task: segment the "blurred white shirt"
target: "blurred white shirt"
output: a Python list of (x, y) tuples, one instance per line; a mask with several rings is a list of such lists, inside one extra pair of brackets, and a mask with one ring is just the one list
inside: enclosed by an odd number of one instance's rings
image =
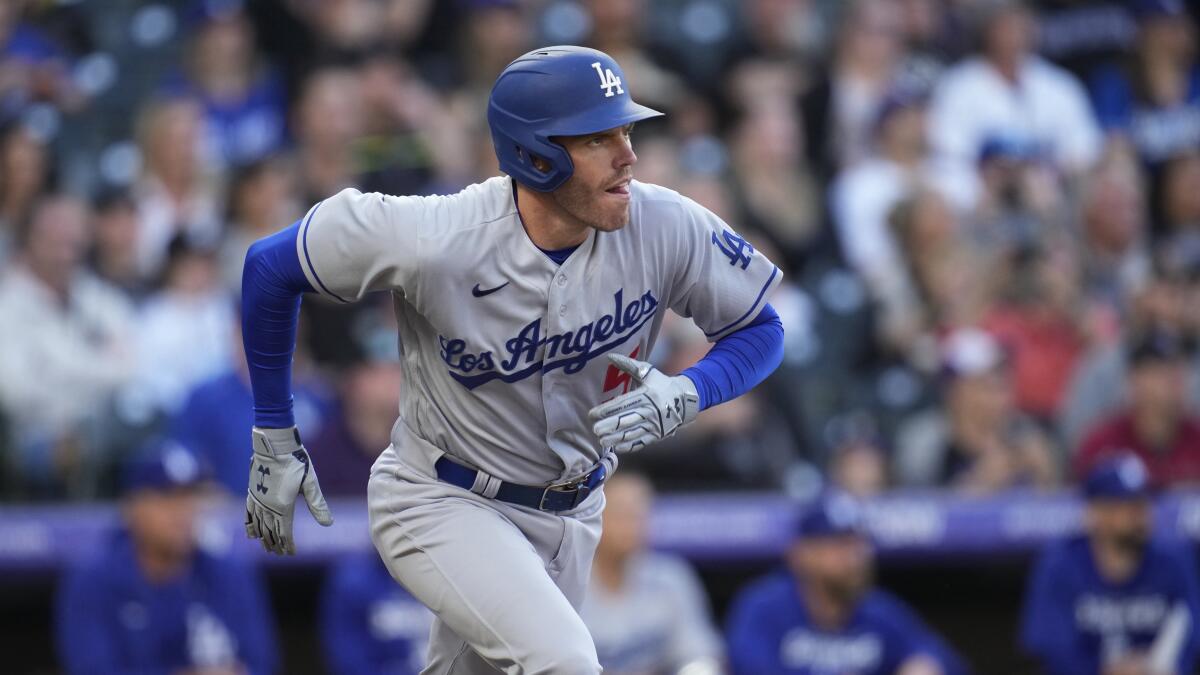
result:
[(948, 70), (935, 88), (928, 118), (928, 133), (934, 152), (975, 180), (978, 155), (985, 141), (994, 137), (1033, 142), (1061, 169), (1069, 171), (1086, 170), (1100, 157), (1103, 139), (1084, 88), (1070, 73), (1036, 56), (1031, 56), (1021, 65), (1016, 84), (1009, 82), (987, 61), (979, 57), (971, 58)]
[(848, 263), (877, 291), (902, 281), (906, 274), (901, 254), (889, 223), (889, 216), (895, 206), (921, 188), (934, 189), (955, 210), (961, 212), (969, 209), (975, 197), (974, 187), (959, 174), (930, 158), (914, 171), (883, 157), (874, 157), (841, 172), (830, 187), (829, 199), (836, 232)]
[(73, 430), (88, 417), (100, 413), (100, 407), (132, 373), (134, 355), (131, 332), (133, 307), (120, 292), (91, 275), (79, 274), (72, 280), (68, 302), (64, 305), (50, 288), (20, 264), (11, 264), (0, 281), (0, 365), (0, 403), (9, 415), (21, 441), (51, 440)]
[(126, 405), (139, 405), (169, 413), (176, 411), (196, 385), (227, 370), (232, 359), (235, 314), (232, 302), (223, 292), (214, 291), (197, 295), (163, 292), (149, 299), (138, 316), (136, 324), (137, 373), (123, 399)]
[[(580, 613), (595, 642), (600, 662), (607, 675), (665, 675), (693, 671), (684, 669), (692, 665), (696, 673), (713, 673), (723, 658), (723, 644), (712, 623), (707, 600), (696, 574), (684, 561), (660, 554), (644, 553), (628, 561), (625, 588), (615, 594), (597, 581), (594, 574)], [(713, 664), (711, 668), (700, 666), (704, 662)]]

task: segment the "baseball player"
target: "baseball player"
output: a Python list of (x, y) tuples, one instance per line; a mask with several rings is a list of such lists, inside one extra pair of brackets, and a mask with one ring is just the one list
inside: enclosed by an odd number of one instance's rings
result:
[(1200, 609), (1200, 587), (1191, 553), (1178, 542), (1152, 537), (1152, 503), (1149, 497), (1150, 477), (1139, 457), (1125, 452), (1096, 465), (1084, 482), (1086, 532), (1051, 545), (1041, 556), (1032, 574), (1026, 597), (1020, 643), (1050, 674), (1157, 675), (1192, 673), (1200, 661), (1200, 631), (1196, 630)]
[[(742, 394), (766, 377), (782, 359), (782, 325), (766, 300), (781, 278), (781, 271), (712, 213), (672, 190), (633, 181), (632, 125), (660, 113), (633, 102), (620, 65), (603, 52), (571, 46), (539, 49), (514, 60), (497, 78), (486, 111), (502, 175), (445, 197), (401, 197), (345, 190), (317, 204), (296, 224), (251, 246), (243, 274), (243, 327), (256, 410), (245, 531), (274, 553), (293, 553), (292, 514), (299, 493), (319, 523), (333, 522), (290, 412), (289, 371), (301, 294), (311, 292), (349, 303), (372, 291), (390, 291), (394, 300), (405, 385), (390, 444), (374, 464), (367, 488), (371, 536), (392, 577), (435, 613), (425, 673), (521, 673), (592, 674), (600, 672), (595, 647), (578, 612), (599, 535), (604, 481), (616, 467), (616, 454), (640, 449), (679, 430), (703, 409)], [(679, 375), (665, 375), (646, 362), (667, 308), (693, 319), (716, 344), (706, 357)]]
[(968, 672), (960, 658), (899, 599), (880, 589), (872, 588), (872, 553), (861, 509), (851, 496), (834, 491), (819, 498), (801, 514), (795, 539), (786, 553), (786, 570), (767, 575), (741, 592), (730, 609), (727, 630), (729, 659), (734, 675), (961, 675)]

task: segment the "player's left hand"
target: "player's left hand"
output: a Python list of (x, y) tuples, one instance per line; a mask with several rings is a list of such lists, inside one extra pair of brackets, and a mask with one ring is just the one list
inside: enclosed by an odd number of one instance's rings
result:
[(632, 377), (638, 388), (591, 409), (588, 415), (594, 424), (593, 429), (603, 448), (610, 448), (618, 452), (635, 451), (673, 434), (682, 426), (692, 421), (699, 411), (699, 398), (694, 383), (686, 376), (669, 376), (656, 369), (649, 363), (618, 354), (609, 354), (608, 358), (614, 366)]

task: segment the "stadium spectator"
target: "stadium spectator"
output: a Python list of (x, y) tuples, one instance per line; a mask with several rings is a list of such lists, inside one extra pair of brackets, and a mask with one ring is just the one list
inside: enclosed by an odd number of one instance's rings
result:
[(247, 164), (234, 172), (228, 192), (228, 207), (227, 226), (219, 251), (219, 263), (222, 282), (230, 292), (240, 293), (242, 271), (247, 251), (252, 243), (275, 232), (303, 215), (295, 193), (294, 177), (283, 159), (272, 158)]
[[(1143, 286), (1134, 290), (1131, 296), (1127, 317), (1119, 323), (1114, 316), (1110, 330), (1116, 333), (1112, 338), (1098, 339), (1076, 368), (1057, 419), (1059, 434), (1066, 448), (1077, 448), (1087, 432), (1107, 415), (1122, 407), (1127, 401), (1127, 345), (1137, 337), (1157, 330), (1179, 336), (1183, 341), (1192, 340), (1196, 334), (1194, 319), (1190, 318), (1188, 298), (1196, 294), (1189, 279), (1192, 274), (1185, 261), (1170, 260), (1170, 256), (1161, 256), (1156, 272)], [(1188, 368), (1188, 408), (1195, 406), (1200, 385), (1200, 361), (1192, 360)]]
[(1189, 356), (1178, 337), (1165, 332), (1153, 332), (1134, 339), (1127, 355), (1128, 369), (1128, 404), (1097, 425), (1085, 438), (1074, 457), (1074, 472), (1081, 480), (1107, 456), (1131, 451), (1146, 464), (1152, 484), (1157, 487), (1200, 483), (1200, 418), (1188, 410), (1185, 402), (1186, 360)]
[(162, 287), (147, 299), (140, 309), (135, 328), (138, 368), (124, 395), (134, 397), (152, 410), (170, 415), (180, 407), (188, 393), (195, 385), (217, 374), (230, 359), (230, 345), (227, 338), (237, 317), (227, 293), (219, 284), (215, 250), (206, 245), (192, 242), (181, 234), (169, 244), (164, 266)]
[(0, 128), (0, 260), (5, 260), (11, 255), (17, 228), (29, 217), (31, 209), (38, 198), (48, 187), (51, 160), (44, 145), (23, 124), (13, 123)]
[(969, 178), (975, 178), (975, 164), (986, 141), (995, 138), (1030, 144), (1055, 166), (1069, 174), (1086, 171), (1100, 156), (1102, 140), (1084, 88), (1068, 73), (1032, 53), (1036, 18), (1022, 0), (985, 0), (975, 4), (973, 12), (980, 39), (979, 53), (950, 68), (940, 79), (932, 97), (928, 129), (933, 150)]
[(894, 471), (899, 484), (914, 486), (943, 486), (971, 493), (989, 493), (1022, 485), (1044, 487), (1054, 485), (1057, 479), (1057, 465), (1049, 439), (1034, 423), (1020, 414), (1015, 406), (1010, 358), (995, 338), (979, 329), (961, 329), (946, 337), (942, 349), (944, 411), (936, 410), (919, 415), (908, 421), (898, 432)]
[(133, 191), (139, 214), (138, 260), (141, 272), (151, 277), (160, 271), (170, 243), (179, 235), (186, 235), (196, 241), (215, 242), (220, 233), (217, 187), (210, 172), (214, 167), (206, 164), (203, 130), (203, 112), (195, 100), (175, 98), (157, 102), (143, 109), (138, 122), (138, 137), (141, 150), (143, 172)]
[(1180, 154), (1164, 163), (1162, 167), (1157, 211), (1159, 218), (1155, 223), (1160, 242), (1157, 249), (1167, 254), (1174, 252), (1178, 255), (1194, 258), (1200, 257), (1200, 191), (1194, 188), (1200, 184), (1200, 143), (1192, 151)]
[(980, 324), (1010, 351), (1013, 392), (1017, 408), (1046, 427), (1052, 426), (1075, 367), (1087, 346), (1086, 324), (1083, 318), (1078, 266), (1072, 250), (1063, 245), (1053, 244), (1014, 253), (1015, 261), (1010, 265), (997, 302)]
[(872, 132), (881, 104), (892, 89), (905, 58), (899, 4), (888, 0), (857, 0), (846, 4), (839, 27), (832, 61), (827, 70), (820, 71), (820, 79), (805, 92), (800, 101), (809, 162), (819, 177), (826, 179), (870, 156)]
[(888, 280), (881, 273), (867, 279), (878, 302), (879, 338), (885, 351), (899, 355), (923, 372), (937, 372), (940, 362), (936, 345), (937, 336), (956, 326), (972, 324), (979, 319), (986, 302), (986, 262), (964, 241), (957, 219), (942, 197), (931, 191), (920, 191), (896, 204), (888, 216), (889, 229), (897, 244), (900, 257), (900, 276)]
[(88, 495), (97, 477), (86, 441), (86, 429), (108, 410), (107, 405), (116, 391), (128, 381), (134, 370), (133, 308), (120, 292), (86, 272), (83, 263), (89, 240), (86, 206), (66, 195), (48, 195), (34, 206), (29, 220), (18, 234), (16, 256), (0, 277), (0, 314), (7, 329), (0, 331), (0, 403), (12, 421), (18, 455), (6, 459), (27, 490), (36, 493)]
[(92, 244), (89, 259), (91, 269), (96, 276), (121, 290), (131, 301), (138, 302), (149, 292), (151, 281), (143, 276), (138, 266), (137, 245), (139, 223), (136, 204), (127, 191), (119, 189), (104, 190), (92, 202)]
[(1028, 583), (1021, 629), (1021, 645), (1050, 675), (1090, 673), (1109, 675), (1194, 672), (1200, 653), (1200, 631), (1195, 630), (1200, 613), (1200, 581), (1190, 552), (1182, 545), (1154, 535), (1150, 482), (1144, 465), (1134, 455), (1111, 456), (1088, 473), (1083, 489), (1085, 500), (1085, 532), (1049, 546), (1041, 555)]
[(321, 593), (319, 622), (322, 646), (328, 671), (336, 675), (416, 675), (425, 665), (426, 647), (434, 617), (430, 611), (394, 581), (376, 551), (370, 550), (344, 556), (332, 565)]
[(397, 362), (365, 362), (347, 368), (341, 378), (337, 405), (318, 433), (309, 435), (307, 447), (315, 461), (321, 464), (321, 488), (326, 495), (365, 497), (371, 466), (380, 454), (390, 443), (391, 430), (400, 406), (401, 370)]
[(78, 112), (88, 100), (71, 77), (69, 55), (40, 29), (29, 22), (22, 20), (23, 1), (0, 3), (0, 124), (19, 117), (35, 104), (49, 104), (67, 112)]
[(821, 196), (808, 169), (803, 163), (802, 140), (798, 136), (798, 122), (793, 110), (781, 102), (772, 103), (761, 102), (746, 109), (731, 132), (730, 158), (732, 162), (732, 197), (738, 209), (736, 220), (740, 232), (762, 234), (790, 263), (800, 260), (810, 252), (822, 229)]
[(1084, 185), (1081, 205), (1080, 246), (1084, 292), (1089, 301), (1119, 317), (1127, 311), (1128, 298), (1133, 291), (1146, 283), (1152, 271), (1146, 228), (1147, 220), (1145, 196), (1136, 167), (1115, 156), (1096, 168)]
[(89, 673), (155, 672), (191, 675), (263, 675), (276, 671), (277, 655), (273, 627), (263, 581), (246, 564), (230, 554), (200, 546), (196, 536), (197, 515), (206, 474), (199, 457), (179, 443), (162, 439), (151, 442), (125, 464), (122, 474), (121, 522), (96, 554), (70, 570), (59, 588), (55, 614), (58, 654), (65, 671), (71, 675)]
[(309, 205), (354, 184), (358, 169), (353, 153), (355, 141), (364, 133), (364, 102), (361, 77), (354, 69), (329, 67), (318, 70), (306, 79), (292, 114), (292, 130), (296, 138), (296, 159), (299, 178), (299, 195), (301, 204)]
[(1131, 52), (1135, 45), (1137, 36), (1137, 25), (1127, 0), (1090, 0), (1086, 2), (1075, 0), (1038, 0), (1034, 3), (1039, 12), (1038, 49), (1044, 56), (1070, 71), (1076, 78), (1085, 79), (1093, 75), (1097, 65), (1113, 65)]
[(1182, 0), (1134, 0), (1131, 4), (1138, 23), (1136, 51), (1122, 64), (1107, 65), (1094, 74), (1091, 84), (1097, 117), (1105, 131), (1132, 145), (1139, 157), (1150, 167), (1156, 167), (1177, 154), (1200, 148), (1200, 63), (1196, 58), (1196, 40), (1195, 29)]
[(243, 10), (241, 0), (195, 3), (191, 18), (195, 23), (183, 71), (172, 74), (165, 87), (171, 95), (195, 98), (203, 109), (205, 142), (206, 160), (215, 166), (240, 165), (264, 158), (281, 147), (285, 139), (285, 93), (282, 80), (256, 53), (254, 27)]
[(922, 675), (962, 673), (966, 671), (956, 655), (901, 601), (882, 590), (872, 588), (872, 554), (858, 505), (849, 496), (834, 493), (820, 498), (801, 515), (796, 538), (786, 551), (787, 570), (774, 573), (741, 590), (730, 611), (727, 627), (729, 659), (735, 675), (759, 675), (766, 673), (809, 675), (834, 672), (853, 672), (865, 675)]
[(606, 501), (603, 532), (593, 563), (590, 586), (580, 613), (595, 641), (600, 663), (606, 672), (615, 675), (686, 673), (690, 675), (716, 675), (722, 671), (723, 646), (719, 635), (712, 623), (709, 607), (698, 578), (685, 561), (646, 550), (648, 523), (654, 495), (651, 483), (639, 474), (619, 472), (605, 484)]
[[(995, 136), (985, 139), (979, 152), (977, 168), (980, 181), (977, 195), (971, 194), (969, 186), (962, 187), (963, 193), (977, 200), (965, 215), (965, 228), (972, 246), (981, 253), (999, 257), (1039, 244), (1060, 230), (1065, 218), (1067, 205), (1062, 198), (1065, 187), (1053, 166), (1048, 163), (1032, 143)], [(946, 170), (938, 181), (944, 182), (957, 174)]]

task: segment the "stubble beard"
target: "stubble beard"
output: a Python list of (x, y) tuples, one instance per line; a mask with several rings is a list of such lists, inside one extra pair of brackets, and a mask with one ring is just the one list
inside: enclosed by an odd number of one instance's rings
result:
[(566, 184), (552, 193), (555, 203), (565, 212), (588, 227), (599, 231), (608, 232), (619, 230), (629, 223), (630, 209), (628, 203), (618, 212), (614, 209), (602, 209), (598, 203), (600, 198), (595, 197), (593, 191), (570, 179)]

